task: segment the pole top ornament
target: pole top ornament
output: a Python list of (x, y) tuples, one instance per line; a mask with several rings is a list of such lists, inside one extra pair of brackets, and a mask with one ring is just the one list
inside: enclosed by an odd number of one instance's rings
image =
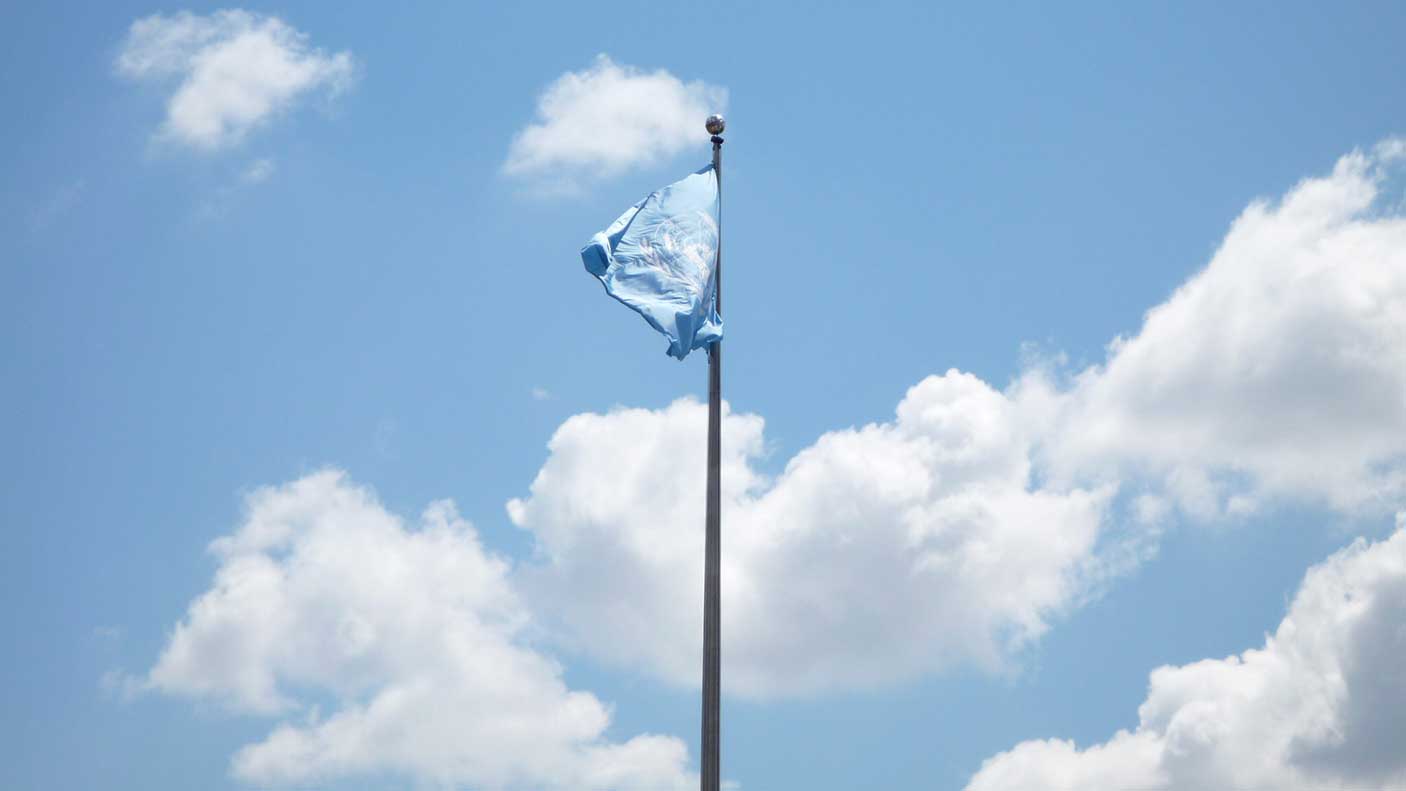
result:
[(706, 120), (705, 127), (709, 134), (716, 136), (722, 134), (725, 128), (725, 121), (723, 116), (719, 114), (712, 114)]

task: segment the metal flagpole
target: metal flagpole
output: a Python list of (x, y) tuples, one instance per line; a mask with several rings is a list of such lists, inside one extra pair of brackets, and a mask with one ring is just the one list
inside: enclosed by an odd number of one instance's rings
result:
[[(704, 645), (701, 752), (701, 791), (719, 791), (720, 773), (720, 460), (720, 393), (721, 341), (714, 341), (709, 348), (709, 402), (705, 531)], [(722, 308), (721, 256), (722, 238), (722, 204), (721, 149), (725, 124), (722, 115), (711, 115), (706, 122), (706, 129), (712, 135), (714, 172), (718, 187), (719, 216), (717, 246), (714, 272), (716, 309), (721, 316)]]

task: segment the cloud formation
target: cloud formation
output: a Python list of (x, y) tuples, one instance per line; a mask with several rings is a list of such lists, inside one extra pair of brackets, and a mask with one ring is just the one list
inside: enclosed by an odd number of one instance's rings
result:
[[(1113, 342), (1106, 362), (1068, 377), (1048, 367), (1029, 369), (1003, 392), (960, 371), (927, 378), (909, 391), (890, 422), (830, 432), (792, 458), (776, 481), (765, 480), (754, 466), (766, 447), (759, 415), (728, 415), (724, 427), (726, 682), (733, 693), (762, 696), (889, 683), (962, 663), (997, 670), (1065, 613), (1152, 550), (1158, 526), (1174, 509), (1199, 520), (1246, 512), (1266, 498), (1307, 498), (1358, 516), (1402, 508), (1406, 468), (1406, 221), (1382, 193), (1406, 146), (1391, 142), (1343, 158), (1329, 176), (1303, 181), (1275, 204), (1257, 201), (1237, 220), (1209, 265), (1149, 314), (1140, 333)], [(624, 409), (570, 418), (556, 433), (529, 496), (509, 503), (510, 518), (536, 537), (541, 562), (524, 570), (528, 594), (575, 648), (608, 662), (640, 668), (677, 683), (697, 683), (703, 483), (697, 467), (683, 462), (703, 448), (704, 407), (683, 400), (661, 410)]]
[(116, 61), (116, 71), (132, 80), (176, 82), (158, 138), (206, 152), (225, 148), (241, 142), (250, 132), (314, 93), (337, 94), (351, 85), (355, 64), (349, 51), (331, 54), (311, 46), (306, 35), (278, 18), (237, 9), (199, 15), (184, 11), (171, 15), (156, 14), (133, 22)]
[[(828, 433), (793, 458), (776, 481), (765, 481), (754, 465), (765, 447), (761, 417), (728, 413), (723, 426), (723, 519), (728, 526), (723, 561), (723, 608), (728, 613), (724, 654), (730, 691), (756, 697), (887, 683), (966, 661), (992, 670), (1047, 628), (1049, 616), (1070, 606), (1111, 570), (1095, 550), (1110, 490), (1045, 490), (1031, 483), (1030, 444), (1016, 403), (970, 375), (953, 371), (924, 380), (909, 391), (891, 422)], [(683, 399), (662, 410), (629, 409), (575, 416), (562, 425), (550, 442), (550, 457), (531, 486), (531, 497), (509, 503), (510, 518), (536, 537), (542, 564), (522, 571), (535, 608), (552, 616), (574, 646), (608, 661), (647, 669), (679, 684), (696, 684), (699, 655), (703, 478), (691, 460), (704, 445), (706, 406)]]
[[(1059, 619), (1153, 552), (1160, 521), (1175, 512), (1205, 520), (1254, 509), (1265, 499), (1305, 498), (1356, 516), (1406, 509), (1406, 218), (1391, 191), (1406, 145), (1389, 141), (1244, 212), (1208, 265), (1149, 314), (1139, 333), (1112, 343), (1105, 363), (1068, 375), (1051, 366), (1027, 370), (1003, 390), (956, 370), (916, 383), (886, 422), (826, 432), (770, 479), (758, 468), (767, 448), (761, 416), (728, 412), (723, 424), (725, 679), (729, 693), (758, 698), (889, 684), (963, 664), (1001, 673)], [(336, 473), (324, 473), (252, 495), (244, 525), (211, 547), (221, 564), (213, 587), (193, 603), (144, 685), (281, 720), (269, 737), (238, 752), (234, 772), (251, 783), (288, 784), (388, 772), (446, 785), (665, 788), (690, 784), (682, 741), (662, 735), (607, 741), (608, 711), (594, 696), (566, 688), (558, 666), (525, 641), (529, 627), (592, 657), (688, 686), (698, 683), (705, 407), (685, 398), (666, 407), (576, 415), (559, 427), (527, 496), (508, 502), (508, 514), (537, 544), (533, 561), (514, 569), (485, 551), (448, 504), (433, 505), (413, 530)], [(1138, 729), (1082, 751), (1061, 740), (1026, 742), (986, 763), (972, 787), (1370, 787), (1402, 783), (1402, 766), (1381, 739), (1402, 731), (1401, 614), (1406, 611), (1405, 523), (1391, 540), (1351, 547), (1309, 573), (1284, 622), (1262, 650), (1155, 672)], [(314, 701), (328, 698), (339, 706), (325, 717)]]
[(537, 100), (537, 120), (516, 133), (503, 166), (505, 174), (562, 184), (583, 178), (608, 177), (633, 167), (648, 165), (706, 142), (703, 121), (709, 114), (725, 110), (727, 90), (701, 81), (684, 82), (665, 70), (647, 71), (616, 63), (602, 53), (588, 69), (563, 74), (550, 84)]
[[(260, 489), (249, 496), (243, 525), (210, 546), (220, 564), (211, 588), (192, 603), (143, 685), (168, 694), (214, 700), (235, 711), (280, 719), (266, 739), (244, 747), (233, 757), (232, 770), (239, 779), (261, 785), (304, 785), (334, 778), (389, 773), (433, 784), (499, 788), (692, 788), (684, 742), (668, 736), (642, 735), (621, 743), (604, 739), (610, 710), (591, 694), (566, 688), (558, 664), (525, 644), (524, 633), (533, 620), (509, 580), (509, 563), (484, 551), (474, 531), (446, 501), (432, 504), (412, 529), (339, 473), (325, 470), (281, 487)], [(324, 713), (318, 702), (331, 700), (334, 710)]]
[(1060, 419), (1043, 456), (1053, 470), (1114, 478), (1148, 475), (1159, 480), (1169, 498), (1197, 517), (1252, 509), (1262, 498), (1289, 497), (1318, 501), (1348, 512), (1392, 513), (1406, 493), (1406, 310), (1406, 224), (1398, 193), (1406, 141), (1389, 140), (1371, 150), (1342, 157), (1328, 176), (1304, 180), (1278, 201), (1256, 201), (1237, 219), (1207, 267), (1151, 311), (1137, 336), (1114, 339), (1107, 363), (1080, 373), (1072, 392), (1057, 396)]
[(1109, 741), (1080, 750), (1070, 740), (1030, 740), (987, 760), (968, 785), (968, 790), (1121, 788), (1160, 789), (1259, 788), (1398, 788), (1406, 786), (1406, 754), (1399, 745), (1406, 726), (1406, 627), (1406, 515), (1397, 514), (1398, 531), (1375, 545), (1360, 540), (1308, 571), (1283, 621), (1262, 647), (1234, 656), (1154, 669), (1135, 730), (1118, 732)]

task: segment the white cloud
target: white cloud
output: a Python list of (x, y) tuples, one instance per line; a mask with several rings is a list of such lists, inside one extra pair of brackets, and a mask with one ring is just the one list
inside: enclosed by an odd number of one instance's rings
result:
[(709, 114), (725, 110), (727, 90), (700, 81), (684, 82), (663, 69), (650, 72), (618, 64), (601, 54), (592, 66), (582, 71), (568, 72), (556, 79), (538, 99), (537, 120), (517, 133), (510, 147), (503, 171), (509, 175), (544, 179), (561, 185), (582, 177), (607, 177), (635, 166), (646, 165), (693, 147), (703, 152), (707, 137), (702, 124)]
[(536, 401), (545, 401), (550, 400), (554, 397), (551, 392), (545, 388), (538, 386), (534, 386), (530, 392), (532, 399)]
[[(542, 788), (692, 788), (684, 742), (668, 736), (642, 735), (620, 743), (603, 738), (611, 713), (593, 694), (567, 689), (557, 664), (525, 644), (531, 618), (509, 580), (508, 562), (484, 552), (473, 529), (445, 501), (431, 505), (412, 529), (339, 473), (322, 471), (282, 487), (261, 489), (249, 496), (243, 525), (210, 546), (220, 565), (211, 588), (192, 603), (143, 684), (164, 693), (217, 700), (233, 710), (281, 719), (267, 738), (239, 749), (231, 765), (237, 778), (261, 785), (305, 785), (327, 779), (388, 773), (435, 785)], [(336, 707), (324, 715), (318, 701)]]
[(205, 16), (182, 11), (170, 16), (158, 14), (133, 22), (115, 65), (119, 74), (135, 80), (179, 81), (167, 104), (167, 115), (159, 136), (200, 150), (213, 150), (237, 144), (251, 131), (317, 90), (334, 94), (348, 87), (355, 67), (350, 52), (330, 54), (310, 46), (307, 36), (278, 18), (240, 10), (224, 10)]
[[(1002, 671), (1059, 618), (1147, 555), (1161, 526), (1178, 510), (1195, 518), (1247, 513), (1272, 498), (1310, 496), (1353, 513), (1401, 504), (1406, 454), (1406, 219), (1382, 197), (1405, 143), (1343, 158), (1330, 176), (1300, 183), (1275, 205), (1256, 203), (1237, 221), (1209, 266), (1153, 311), (1137, 336), (1114, 343), (1108, 361), (1062, 383), (1054, 370), (1031, 369), (1003, 391), (959, 371), (926, 378), (907, 392), (891, 421), (826, 433), (768, 480), (757, 467), (767, 448), (760, 416), (730, 413), (723, 422), (725, 678), (730, 693), (762, 698), (891, 683), (961, 664)], [(527, 628), (543, 628), (591, 656), (690, 686), (698, 679), (705, 407), (686, 399), (663, 408), (576, 415), (559, 427), (528, 497), (508, 503), (509, 516), (536, 539), (535, 561), (515, 570), (480, 550), (472, 531), (445, 506), (431, 507), (420, 530), (408, 530), (364, 493), (330, 473), (253, 495), (246, 524), (213, 547), (221, 563), (214, 587), (194, 603), (145, 683), (171, 693), (206, 697), (283, 721), (268, 738), (239, 752), (235, 771), (252, 782), (284, 784), (391, 770), (435, 783), (666, 786), (685, 783), (683, 743), (663, 736), (605, 742), (607, 711), (592, 695), (566, 689), (556, 665), (524, 643)], [(1396, 773), (1376, 734), (1400, 732), (1401, 680), (1389, 672), (1406, 639), (1386, 626), (1402, 616), (1402, 536), (1378, 545), (1355, 547), (1310, 574), (1285, 623), (1261, 652), (1157, 672), (1139, 729), (1083, 751), (1061, 741), (1026, 743), (990, 762), (973, 783), (1010, 784), (1028, 776), (1055, 787), (1280, 785), (1320, 777), (1345, 786), (1379, 784)], [(324, 719), (312, 701), (323, 696), (341, 706)], [(650, 767), (615, 780), (624, 765)]]
[[(926, 379), (908, 392), (892, 422), (832, 432), (795, 456), (775, 481), (765, 481), (753, 466), (764, 451), (762, 418), (728, 413), (723, 437), (725, 682), (733, 692), (758, 697), (887, 683), (964, 661), (994, 669), (1047, 628), (1048, 619), (1086, 595), (1110, 570), (1095, 548), (1110, 491), (1040, 489), (1030, 480), (1029, 443), (1018, 404), (969, 375), (954, 372)], [(627, 409), (575, 416), (562, 425), (550, 442), (550, 457), (531, 486), (531, 497), (509, 503), (510, 518), (536, 536), (542, 563), (521, 571), (535, 608), (554, 617), (574, 646), (612, 662), (645, 668), (673, 682), (695, 684), (698, 676), (704, 479), (696, 462), (704, 443), (706, 407), (684, 399), (662, 410)]]
[[(905, 397), (893, 422), (828, 433), (793, 458), (777, 481), (765, 481), (754, 466), (765, 447), (760, 416), (730, 415), (724, 424), (726, 680), (732, 693), (761, 696), (890, 682), (961, 663), (999, 669), (1061, 614), (1097, 593), (1101, 582), (1145, 558), (1174, 509), (1198, 519), (1251, 514), (1267, 499), (1308, 496), (1352, 513), (1403, 507), (1406, 440), (1406, 218), (1382, 203), (1382, 188), (1403, 146), (1391, 143), (1343, 159), (1329, 176), (1300, 183), (1275, 206), (1256, 202), (1237, 220), (1208, 267), (1152, 311), (1139, 335), (1113, 343), (1108, 361), (1059, 384), (1058, 372), (1032, 368), (1003, 392), (958, 371), (919, 382)], [(541, 563), (523, 570), (529, 595), (574, 648), (613, 663), (643, 668), (678, 683), (697, 683), (703, 480), (695, 461), (703, 448), (704, 408), (687, 400), (661, 410), (625, 410), (573, 417), (558, 430), (529, 497), (508, 503), (511, 518), (536, 536)]]
[(1406, 222), (1397, 193), (1405, 142), (1397, 140), (1342, 158), (1329, 176), (1304, 180), (1276, 203), (1256, 201), (1237, 220), (1207, 267), (1150, 312), (1136, 337), (1115, 339), (1106, 364), (1081, 373), (1072, 392), (1053, 397), (1060, 424), (1047, 444), (1046, 462), (1075, 477), (1151, 475), (1183, 509), (1197, 516), (1252, 511), (1261, 499), (1288, 496), (1319, 500), (1346, 511), (1393, 512), (1406, 494), (1406, 297)]
[(1151, 673), (1148, 697), (1139, 708), (1139, 725), (1132, 731), (1119, 731), (1109, 741), (1081, 750), (1071, 742), (1057, 739), (1024, 742), (987, 760), (968, 785), (968, 790), (1103, 788), (1174, 789), (1245, 788), (1400, 788), (1406, 785), (1406, 753), (1399, 748), (1406, 729), (1406, 612), (1406, 514), (1399, 514), (1396, 534), (1374, 545), (1361, 540), (1309, 570), (1283, 621), (1261, 649), (1178, 667), (1164, 666)]

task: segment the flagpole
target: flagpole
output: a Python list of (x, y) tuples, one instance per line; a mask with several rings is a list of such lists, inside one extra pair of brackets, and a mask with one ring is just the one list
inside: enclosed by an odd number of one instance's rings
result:
[[(719, 791), (720, 771), (720, 518), (721, 341), (714, 341), (709, 348), (709, 401), (705, 530), (704, 643), (700, 789), (704, 791)], [(705, 123), (713, 145), (713, 168), (718, 187), (719, 214), (717, 247), (714, 270), (715, 286), (715, 309), (721, 314), (722, 302), (721, 250), (722, 246), (722, 195), (721, 152), (725, 123), (722, 115), (711, 115)]]

